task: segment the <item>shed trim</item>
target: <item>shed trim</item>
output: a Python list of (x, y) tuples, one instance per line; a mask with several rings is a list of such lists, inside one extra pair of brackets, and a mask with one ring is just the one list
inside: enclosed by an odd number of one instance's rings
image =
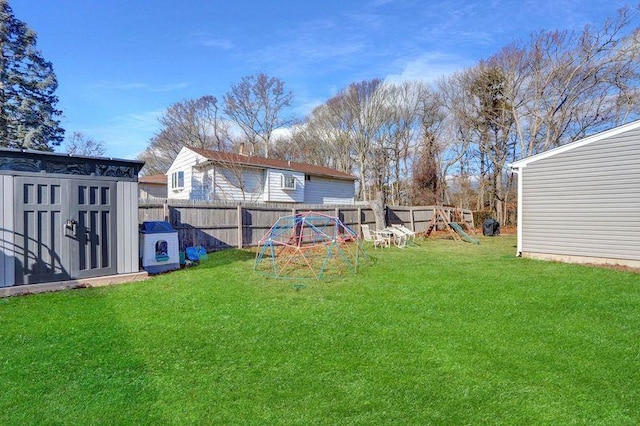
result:
[(513, 162), (510, 166), (511, 169), (520, 169), (526, 167), (528, 164), (557, 155), (607, 138), (635, 129), (640, 128), (640, 120), (638, 120), (625, 124), (606, 131), (601, 132), (553, 149)]

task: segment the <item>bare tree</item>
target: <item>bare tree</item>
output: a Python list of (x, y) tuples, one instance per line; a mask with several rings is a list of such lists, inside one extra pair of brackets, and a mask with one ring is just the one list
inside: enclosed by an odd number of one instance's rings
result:
[(619, 11), (616, 19), (606, 21), (599, 30), (587, 25), (582, 32), (543, 31), (533, 36), (529, 46), (523, 48), (516, 61), (512, 60), (513, 55), (503, 50), (490, 59), (513, 78), (526, 82), (519, 87), (511, 106), (518, 134), (520, 156), (528, 156), (571, 141), (591, 133), (621, 124), (637, 117), (640, 111), (638, 82), (640, 78), (640, 48), (638, 27), (629, 33), (627, 29), (638, 15), (638, 10), (625, 7)]
[[(640, 115), (640, 108), (638, 83), (640, 79), (640, 45), (638, 41), (639, 29), (627, 30), (634, 18), (638, 18), (638, 11), (625, 7), (619, 11), (616, 19), (606, 21), (599, 30), (587, 25), (582, 32), (542, 31), (533, 35), (529, 44), (521, 47), (514, 45), (506, 47), (481, 65), (500, 75), (500, 103), (492, 105), (496, 110), (492, 122), (498, 117), (502, 124), (512, 126), (501, 144), (491, 144), (485, 152), (491, 161), (496, 214), (504, 219), (506, 214), (507, 199), (514, 181), (505, 168), (507, 162), (541, 152), (599, 131), (619, 125)], [(504, 116), (500, 109), (505, 109), (509, 116)]]
[(398, 205), (407, 203), (409, 199), (408, 180), (410, 173), (408, 166), (408, 159), (417, 138), (417, 132), (419, 132), (417, 109), (418, 99), (414, 84), (408, 82), (397, 85), (385, 83), (380, 89), (381, 95), (385, 100), (383, 119), (379, 137), (375, 139), (376, 143), (374, 157), (377, 161), (375, 168), (378, 176), (377, 186), (387, 192), (387, 200), (393, 204)]
[(159, 136), (165, 140), (178, 141), (183, 145), (201, 148), (225, 151), (231, 147), (231, 140), (229, 136), (228, 123), (222, 119), (217, 98), (209, 94), (196, 99), (182, 101), (171, 105), (159, 119), (162, 129)]
[(451, 203), (453, 198), (448, 186), (448, 176), (457, 176), (459, 180), (465, 180), (471, 176), (475, 176), (478, 184), (478, 190), (477, 209), (482, 209), (484, 205), (484, 184), (486, 176), (485, 158), (478, 146), (476, 124), (473, 119), (476, 106), (474, 97), (467, 88), (471, 79), (471, 72), (468, 70), (463, 72), (459, 72), (442, 79), (438, 83), (438, 92), (442, 100), (444, 108), (447, 112), (441, 131), (442, 135), (438, 149), (435, 154), (439, 173), (439, 202)]
[(351, 173), (352, 165), (348, 134), (340, 129), (333, 121), (334, 117), (330, 114), (326, 103), (315, 108), (304, 122), (294, 128), (293, 134), (289, 145), (291, 150), (289, 159), (333, 168), (344, 172)]
[(327, 102), (328, 111), (338, 129), (348, 135), (350, 146), (350, 150), (353, 154), (355, 161), (355, 170), (359, 177), (359, 184), (360, 198), (368, 202), (374, 193), (382, 188), (376, 187), (374, 181), (377, 174), (379, 183), (379, 172), (375, 166), (375, 155), (383, 155), (383, 151), (374, 149), (375, 145), (379, 143), (380, 131), (384, 123), (384, 112), (386, 107), (382, 93), (378, 90), (382, 84), (382, 80), (375, 79), (357, 83), (353, 83), (341, 91)]
[(307, 119), (294, 133), (293, 142), (299, 160), (312, 162), (359, 175), (360, 198), (368, 202), (378, 193), (382, 194), (383, 200), (398, 204), (411, 202), (410, 181), (417, 148), (425, 132), (430, 131), (432, 139), (437, 137), (438, 127), (444, 117), (440, 108), (440, 98), (424, 83), (410, 82), (397, 85), (385, 83), (379, 79), (352, 84), (314, 110)]
[(418, 153), (418, 158), (422, 164), (421, 170), (429, 177), (430, 181), (423, 182), (432, 198), (423, 201), (431, 202), (435, 204), (441, 204), (445, 198), (446, 180), (446, 167), (443, 156), (448, 150), (448, 141), (444, 136), (446, 117), (444, 100), (441, 94), (436, 92), (426, 85), (420, 84), (415, 87), (418, 102), (416, 110), (420, 132), (416, 149)]
[(144, 169), (145, 173), (150, 174), (162, 173), (166, 172), (181, 149), (185, 146), (223, 151), (229, 151), (232, 147), (232, 142), (229, 132), (229, 123), (222, 118), (217, 99), (213, 96), (208, 95), (192, 100), (187, 100), (173, 104), (165, 111), (159, 119), (161, 128), (151, 139), (146, 149), (138, 158), (146, 162)]
[(277, 78), (260, 73), (260, 74), (243, 77), (240, 83), (233, 85), (224, 97), (224, 112), (241, 130), (250, 146), (251, 154), (263, 154), (268, 159), (274, 130), (287, 125), (291, 122), (282, 118), (283, 109), (291, 104), (293, 93), (285, 90), (283, 81)]
[(599, 30), (587, 25), (582, 32), (544, 31), (534, 34), (528, 44), (512, 44), (474, 67), (451, 76), (440, 88), (452, 113), (452, 124), (461, 147), (466, 145), (475, 163), (471, 173), (476, 175), (479, 183), (477, 208), (491, 205), (499, 220), (506, 220), (506, 208), (514, 180), (506, 169), (507, 162), (552, 148), (601, 130), (621, 124), (640, 115), (640, 108), (638, 84), (640, 80), (640, 50), (638, 29), (628, 30), (631, 23), (638, 15), (638, 11), (623, 7), (615, 20), (607, 20)]
[(74, 131), (70, 136), (66, 138), (63, 146), (64, 152), (72, 155), (87, 156), (102, 156), (105, 154), (104, 143), (87, 136), (81, 132)]

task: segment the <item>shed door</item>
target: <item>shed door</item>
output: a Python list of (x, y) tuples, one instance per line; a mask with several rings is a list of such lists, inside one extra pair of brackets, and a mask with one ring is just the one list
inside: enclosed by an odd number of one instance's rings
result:
[(68, 251), (68, 242), (63, 235), (63, 222), (67, 214), (66, 181), (59, 179), (23, 177), (15, 177), (15, 184), (15, 256), (16, 284), (27, 284), (70, 279)]
[(116, 255), (116, 237), (117, 225), (115, 221), (116, 210), (115, 199), (116, 183), (89, 180), (49, 178), (15, 177), (15, 187), (16, 273), (16, 284), (38, 283), (115, 274), (117, 266)]
[(116, 183), (112, 182), (77, 180), (79, 181), (70, 180), (70, 190), (72, 211), (70, 216), (76, 223), (75, 235), (70, 246), (71, 252), (71, 278), (82, 278), (115, 274), (117, 272), (116, 245), (117, 226), (116, 219)]

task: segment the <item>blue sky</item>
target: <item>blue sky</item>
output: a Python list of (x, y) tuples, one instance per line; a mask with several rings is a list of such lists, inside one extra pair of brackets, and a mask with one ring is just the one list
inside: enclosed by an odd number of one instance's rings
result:
[(219, 98), (244, 76), (261, 72), (280, 78), (294, 95), (291, 114), (302, 117), (352, 82), (373, 78), (434, 80), (438, 77), (472, 65), (515, 40), (526, 40), (531, 33), (543, 29), (581, 30), (587, 23), (600, 26), (607, 17), (612, 17), (625, 2), (614, 0), (499, 1), (461, 0), (444, 1), (414, 0), (296, 0), (264, 1), (229, 0), (8, 0), (15, 15), (38, 33), (38, 45), (45, 58), (53, 63), (59, 82), (58, 94), (64, 115), (62, 123), (68, 134), (77, 130), (104, 143), (107, 157), (136, 158), (159, 127), (158, 116), (174, 102), (210, 94)]

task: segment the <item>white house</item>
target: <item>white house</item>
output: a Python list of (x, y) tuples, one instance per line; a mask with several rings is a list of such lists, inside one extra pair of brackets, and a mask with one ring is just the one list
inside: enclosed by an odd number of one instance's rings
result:
[(168, 198), (190, 200), (268, 202), (318, 204), (354, 204), (355, 178), (349, 174), (330, 168), (275, 159), (270, 159), (225, 152), (214, 151), (190, 147), (183, 147), (167, 172)]
[(518, 173), (518, 254), (526, 257), (582, 263), (613, 264), (640, 267), (640, 121), (636, 121), (540, 154), (512, 163), (512, 169)]

